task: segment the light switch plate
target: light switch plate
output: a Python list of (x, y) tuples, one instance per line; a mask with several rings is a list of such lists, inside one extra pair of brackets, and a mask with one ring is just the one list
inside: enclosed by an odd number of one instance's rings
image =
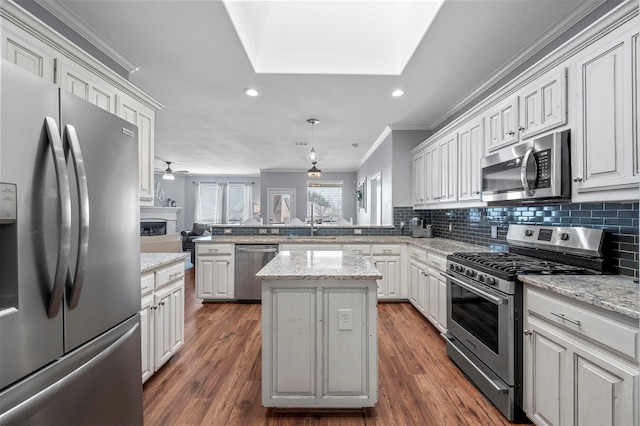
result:
[(495, 225), (492, 225), (491, 228), (491, 238), (498, 238), (498, 233), (497, 228), (499, 228)]
[(354, 228), (354, 235), (362, 235), (362, 229), (360, 229), (356, 228), (355, 230)]
[(259, 234), (262, 235), (266, 235), (267, 233), (267, 229), (263, 228), (259, 229)]
[(271, 230), (271, 234), (275, 235), (279, 234), (279, 229), (275, 228), (272, 228)]
[(230, 228), (224, 228), (224, 234), (232, 234), (232, 229)]

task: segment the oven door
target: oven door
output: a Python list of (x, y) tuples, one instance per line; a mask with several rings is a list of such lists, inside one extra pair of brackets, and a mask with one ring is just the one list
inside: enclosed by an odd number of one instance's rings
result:
[(447, 273), (447, 323), (448, 331), (476, 357), (505, 382), (510, 386), (514, 386), (514, 342), (515, 336), (514, 297), (498, 292), (493, 289)]

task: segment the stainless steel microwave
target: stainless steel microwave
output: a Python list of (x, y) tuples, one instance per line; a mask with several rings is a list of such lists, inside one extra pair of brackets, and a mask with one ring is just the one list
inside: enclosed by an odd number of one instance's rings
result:
[(482, 200), (489, 202), (521, 202), (525, 203), (540, 201), (569, 201), (571, 197), (569, 131), (565, 131), (553, 133), (502, 149), (482, 159)]

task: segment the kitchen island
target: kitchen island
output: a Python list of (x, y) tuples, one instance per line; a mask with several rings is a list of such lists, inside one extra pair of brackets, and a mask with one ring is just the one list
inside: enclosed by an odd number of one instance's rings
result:
[(298, 408), (354, 408), (373, 407), (378, 400), (377, 347), (377, 280), (382, 276), (365, 257), (340, 251), (282, 251), (255, 276), (262, 280), (262, 400), (264, 407)]

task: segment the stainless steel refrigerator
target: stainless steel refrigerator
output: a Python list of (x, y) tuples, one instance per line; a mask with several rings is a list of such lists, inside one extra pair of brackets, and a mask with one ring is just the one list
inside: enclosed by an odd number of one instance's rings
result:
[(102, 424), (119, 425), (142, 424), (142, 395), (139, 320), (140, 286), (138, 164), (137, 127), (1, 59), (0, 71), (0, 424), (95, 425)]

